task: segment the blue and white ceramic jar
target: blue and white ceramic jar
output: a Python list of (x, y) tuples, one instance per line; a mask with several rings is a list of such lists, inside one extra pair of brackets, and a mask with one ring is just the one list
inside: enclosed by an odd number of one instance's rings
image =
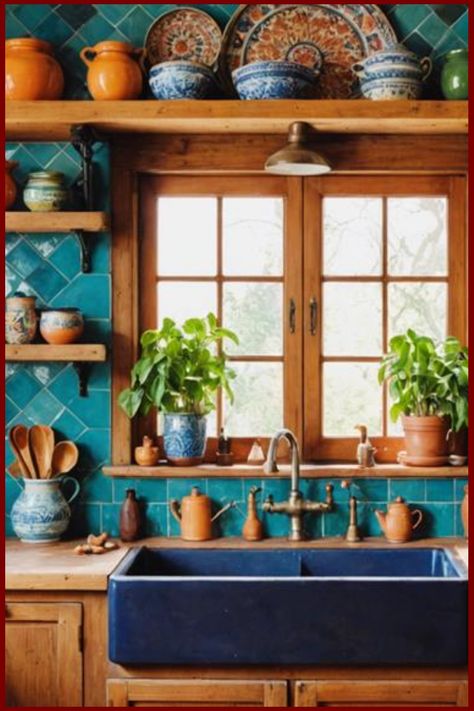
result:
[(211, 97), (216, 90), (215, 80), (213, 71), (208, 67), (189, 60), (173, 60), (154, 65), (149, 71), (149, 84), (154, 97), (159, 100), (192, 99), (205, 99)]
[[(16, 535), (24, 542), (31, 543), (46, 543), (58, 541), (69, 525), (71, 514), (69, 504), (75, 499), (79, 492), (79, 483), (72, 477), (67, 476), (50, 479), (23, 479), (24, 489), (13, 505), (11, 512), (11, 522)], [(59, 488), (68, 481), (74, 482), (74, 489), (72, 494), (67, 500)]]
[(318, 79), (320, 72), (318, 68), (310, 68), (294, 62), (275, 60), (252, 62), (233, 71), (232, 76), (235, 88), (240, 98), (246, 100), (271, 99), (304, 99), (316, 97)]
[(61, 172), (47, 171), (31, 173), (23, 193), (23, 199), (26, 206), (33, 212), (43, 212), (60, 211), (66, 208), (68, 203), (68, 191), (64, 184), (64, 176)]
[(163, 439), (165, 455), (168, 461), (172, 464), (180, 466), (195, 466), (203, 462), (206, 443), (206, 416), (189, 413), (166, 413), (164, 416), (164, 424)]
[(420, 60), (416, 55), (401, 44), (376, 52), (354, 65), (353, 70), (359, 78), (362, 95), (367, 98), (381, 100), (416, 99), (421, 97), (423, 86), (423, 81), (431, 74), (432, 66), (430, 58), (426, 57)]

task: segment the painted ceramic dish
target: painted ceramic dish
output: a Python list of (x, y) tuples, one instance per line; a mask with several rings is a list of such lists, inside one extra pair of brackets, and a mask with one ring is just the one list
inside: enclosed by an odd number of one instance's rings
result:
[(318, 68), (322, 66), (318, 94), (320, 98), (347, 98), (353, 95), (357, 89), (357, 80), (351, 65), (379, 50), (395, 44), (397, 40), (393, 29), (382, 11), (375, 5), (305, 5), (245, 5), (240, 7), (229, 24), (224, 35), (219, 65), (219, 70), (222, 82), (229, 90), (232, 71), (250, 62), (266, 60), (287, 60)]
[(241, 99), (296, 99), (313, 98), (316, 94), (319, 72), (315, 70), (294, 62), (282, 61), (261, 61), (245, 65), (233, 71), (233, 81), (238, 94)]
[(159, 100), (190, 99), (204, 99), (210, 97), (215, 90), (214, 72), (208, 67), (188, 60), (176, 60), (169, 62), (163, 62), (152, 67), (149, 73), (149, 84), (155, 98)]
[(210, 67), (216, 62), (221, 46), (222, 34), (219, 26), (211, 16), (201, 10), (189, 7), (172, 10), (160, 16), (151, 26), (146, 36), (145, 41), (146, 55), (150, 66), (161, 62), (179, 60), (187, 60), (197, 62)]

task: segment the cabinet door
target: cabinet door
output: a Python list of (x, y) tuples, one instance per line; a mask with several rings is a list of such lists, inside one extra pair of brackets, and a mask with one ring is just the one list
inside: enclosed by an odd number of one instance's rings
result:
[(287, 681), (264, 681), (220, 680), (148, 680), (140, 679), (138, 680), (109, 680), (107, 687), (107, 706), (159, 707), (184, 707), (188, 706), (217, 707), (259, 707), (287, 707)]
[(362, 707), (379, 706), (467, 706), (467, 682), (461, 681), (397, 681), (385, 680), (369, 681), (336, 680), (332, 681), (302, 681), (296, 682), (295, 691), (295, 707), (340, 706), (358, 706)]
[(67, 707), (82, 706), (82, 653), (81, 648), (82, 626), (82, 605), (78, 603), (25, 603), (6, 603), (6, 694), (8, 707)]

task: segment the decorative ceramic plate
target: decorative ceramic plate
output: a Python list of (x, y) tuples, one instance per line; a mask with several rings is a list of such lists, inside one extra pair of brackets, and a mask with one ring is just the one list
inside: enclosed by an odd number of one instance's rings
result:
[(221, 79), (228, 89), (231, 85), (231, 71), (245, 64), (262, 60), (286, 60), (298, 62), (307, 66), (322, 67), (319, 94), (320, 98), (347, 98), (353, 95), (359, 84), (351, 66), (376, 51), (386, 48), (396, 43), (397, 38), (389, 22), (377, 5), (322, 5), (304, 4), (300, 5), (243, 5), (238, 9), (225, 31), (220, 58), (220, 69)]
[(147, 33), (145, 40), (146, 55), (150, 66), (166, 61), (181, 60), (194, 61), (209, 67), (213, 65), (218, 57), (222, 38), (222, 32), (216, 21), (204, 11), (189, 7), (185, 7), (169, 11), (159, 17), (151, 26)]

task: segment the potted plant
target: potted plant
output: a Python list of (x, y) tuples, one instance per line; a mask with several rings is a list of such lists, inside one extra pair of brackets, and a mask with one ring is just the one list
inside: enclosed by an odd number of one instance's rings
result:
[(141, 355), (131, 371), (131, 387), (121, 392), (119, 396), (119, 404), (129, 417), (148, 414), (153, 407), (164, 415), (163, 439), (165, 455), (170, 463), (183, 466), (192, 466), (203, 462), (206, 440), (206, 415), (215, 408), (215, 393), (221, 387), (232, 402), (233, 394), (230, 383), (236, 374), (227, 365), (225, 352), (216, 351), (216, 345), (224, 339), (229, 339), (235, 343), (239, 343), (236, 333), (218, 326), (216, 316), (211, 313), (205, 319), (191, 318), (180, 329), (171, 318), (165, 318), (161, 330), (146, 330), (141, 337)]
[(456, 432), (467, 426), (467, 402), (468, 356), (467, 351), (456, 338), (449, 337), (444, 343), (437, 346), (431, 338), (417, 335), (412, 329), (391, 339), (389, 352), (382, 360), (379, 372), (379, 383), (388, 382), (390, 395), (393, 401), (390, 412), (393, 422), (401, 416), (405, 438), (406, 452), (400, 453), (403, 463), (415, 466), (438, 466), (448, 463), (448, 430)]

